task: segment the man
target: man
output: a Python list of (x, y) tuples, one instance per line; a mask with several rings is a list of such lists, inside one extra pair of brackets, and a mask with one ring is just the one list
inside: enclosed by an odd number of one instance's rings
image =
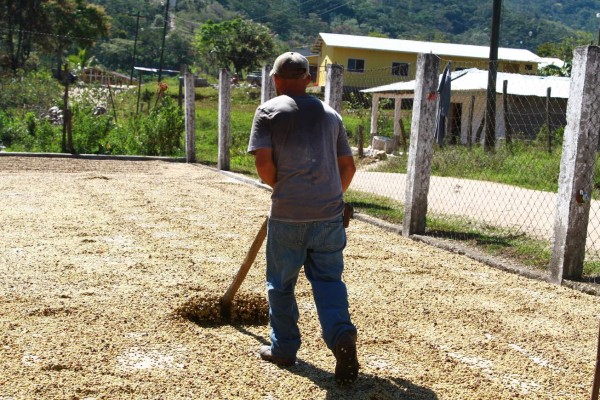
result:
[(298, 53), (287, 52), (277, 58), (270, 74), (273, 78), (278, 96), (259, 106), (255, 114), (248, 150), (255, 158), (256, 168), (261, 180), (273, 188), (266, 249), (267, 268), (266, 277), (270, 311), (271, 345), (260, 348), (260, 358), (283, 367), (294, 365), (301, 340), (298, 325), (299, 312), (294, 292), (301, 266), (311, 284), (324, 340), (336, 357), (335, 379), (341, 385), (356, 381), (359, 367), (356, 352), (356, 329), (351, 321), (348, 309), (347, 290), (341, 278), (344, 266), (342, 252), (346, 244), (346, 236), (342, 218), (344, 207), (343, 194), (349, 186), (355, 172), (354, 161), (340, 115), (317, 98), (306, 94), (306, 86), (311, 81), (308, 60)]

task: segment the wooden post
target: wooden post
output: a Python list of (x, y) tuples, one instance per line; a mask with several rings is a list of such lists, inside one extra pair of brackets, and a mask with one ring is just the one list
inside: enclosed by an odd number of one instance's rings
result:
[(195, 137), (195, 95), (194, 76), (184, 68), (185, 71), (183, 75), (184, 79), (185, 107), (185, 121), (186, 143), (186, 162), (190, 163), (194, 163), (196, 160)]
[(427, 199), (430, 181), (431, 161), (433, 154), (433, 149), (437, 104), (436, 92), (438, 87), (439, 73), (439, 58), (433, 54), (419, 54), (417, 58), (416, 83), (414, 97), (409, 154), (408, 159), (406, 183), (405, 212), (403, 224), (403, 235), (408, 236), (414, 234), (423, 234), (425, 230), (427, 209)]
[(592, 384), (592, 395), (591, 400), (598, 400), (598, 393), (600, 390), (600, 332), (598, 332), (598, 344), (596, 344), (596, 367), (594, 370), (594, 380)]
[(136, 116), (139, 112), (140, 101), (141, 91), (141, 86), (143, 78), (143, 73), (140, 69), (138, 72), (138, 90), (137, 97), (136, 112)]
[(358, 157), (363, 159), (364, 155), (364, 149), (363, 151), (364, 145), (364, 126), (359, 124), (358, 129)]
[[(68, 102), (68, 85), (69, 87), (68, 78), (68, 68), (65, 63), (64, 70), (64, 74), (63, 81), (65, 88), (63, 95), (63, 115), (62, 138), (62, 151), (67, 153), (67, 145), (66, 141), (67, 131), (67, 124)], [(59, 78), (61, 75), (60, 68), (59, 70)]]
[(508, 107), (508, 96), (507, 92), (508, 80), (504, 80), (503, 83), (503, 113), (505, 129), (505, 140), (507, 145), (510, 145), (512, 142), (512, 133), (510, 125)]
[(595, 370), (593, 381), (592, 389), (591, 400), (598, 400), (598, 397), (600, 389), (600, 333), (599, 331), (598, 337), (597, 350)]
[(70, 74), (67, 63), (64, 66), (64, 82), (65, 88), (63, 98), (64, 107), (63, 114), (63, 121), (62, 148), (63, 152), (74, 153), (72, 133), (72, 113), (69, 107), (69, 88), (70, 84), (69, 80)]
[(502, 0), (493, 0), (492, 27), (490, 41), (490, 49), (488, 73), (488, 84), (486, 94), (487, 100), (486, 104), (485, 123), (485, 128), (484, 147), (487, 152), (495, 151), (496, 137), (496, 88), (498, 64), (498, 55)]
[(546, 120), (547, 134), (548, 152), (551, 153), (552, 151), (552, 131), (550, 115), (551, 101), (551, 87), (547, 87), (546, 106)]
[(484, 147), (486, 151), (494, 151), (496, 143), (496, 85), (498, 61), (489, 61), (489, 72), (486, 105), (485, 120), (485, 124)]
[(261, 104), (277, 96), (274, 81), (270, 73), (272, 66), (270, 65), (266, 65), (262, 67), (261, 76)]
[(470, 102), (469, 105), (468, 118), (467, 135), (467, 144), (469, 149), (473, 148), (472, 147), (473, 137), (473, 126), (474, 110), (475, 96), (471, 96)]
[(181, 109), (183, 105), (183, 99), (184, 93), (183, 95), (184, 79), (185, 81), (184, 74), (185, 74), (187, 70), (187, 66), (183, 65), (180, 65), (180, 77), (178, 80), (179, 85), (178, 86), (179, 91), (178, 92), (178, 107)]
[(114, 98), (113, 94), (112, 89), (110, 78), (107, 78), (107, 84), (109, 92), (109, 96), (113, 113), (115, 123), (117, 123), (117, 112), (116, 107), (114, 102)]
[(394, 98), (394, 119), (393, 134), (392, 151), (396, 151), (399, 149), (399, 145), (401, 133), (400, 125), (402, 124), (401, 105), (401, 98)]
[(221, 69), (219, 77), (219, 102), (218, 113), (219, 117), (218, 130), (218, 163), (217, 168), (220, 170), (224, 170), (228, 171), (230, 168), (230, 115), (231, 95), (230, 86), (231, 88), (230, 75), (227, 69)]
[(377, 135), (377, 128), (378, 110), (380, 95), (375, 93), (374, 93), (372, 97), (371, 111), (370, 142), (372, 147), (373, 138)]
[(600, 46), (588, 46), (575, 48), (567, 109), (567, 124), (565, 128), (557, 200), (557, 208), (554, 226), (554, 239), (550, 265), (550, 281), (559, 284), (565, 279), (579, 279), (582, 275), (590, 207), (590, 197), (593, 189), (596, 148), (598, 141), (600, 121), (599, 105), (600, 101)]
[(401, 139), (404, 153), (408, 152), (407, 151), (407, 142), (406, 137), (407, 137), (405, 129), (403, 120), (401, 118), (400, 120), (400, 125)]
[(476, 136), (475, 141), (476, 143), (480, 143), (481, 141), (481, 136), (484, 128), (485, 120), (485, 112), (481, 119), (480, 123), (476, 132)]
[(341, 113), (343, 90), (343, 66), (335, 64), (328, 64), (326, 67), (326, 81), (324, 97), (324, 101), (335, 110), (339, 113)]

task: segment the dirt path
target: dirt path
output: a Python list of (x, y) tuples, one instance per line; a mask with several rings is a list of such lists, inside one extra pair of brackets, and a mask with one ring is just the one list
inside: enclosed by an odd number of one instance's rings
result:
[[(431, 176), (428, 200), (428, 209), (437, 214), (460, 217), (499, 227), (514, 229), (540, 239), (550, 241), (553, 234), (557, 195), (553, 193), (526, 189), (504, 184), (446, 177)], [(356, 175), (351, 188), (374, 193), (392, 198), (405, 203), (406, 174), (360, 171)], [(587, 237), (587, 247), (592, 254), (600, 253), (600, 202), (592, 201), (590, 212), (590, 221)]]
[[(177, 316), (175, 310), (197, 295), (221, 295), (231, 281), (268, 209), (270, 193), (200, 166), (153, 161), (141, 162), (73, 160), (0, 157), (0, 380), (0, 399), (105, 399), (120, 398), (213, 399), (580, 399), (589, 397), (595, 360), (600, 301), (596, 297), (496, 270), (462, 256), (446, 252), (379, 229), (357, 220), (349, 227), (345, 279), (348, 284), (352, 315), (359, 330), (360, 377), (352, 389), (338, 389), (333, 380), (334, 358), (323, 344), (309, 285), (302, 277), (297, 290), (303, 340), (297, 366), (284, 370), (259, 360), (256, 349), (269, 340), (267, 326), (200, 326)], [(262, 250), (240, 291), (264, 297), (264, 254)]]

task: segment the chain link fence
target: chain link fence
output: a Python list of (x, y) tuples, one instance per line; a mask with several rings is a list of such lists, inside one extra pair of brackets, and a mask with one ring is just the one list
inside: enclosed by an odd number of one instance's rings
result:
[[(449, 90), (449, 100), (438, 114), (431, 166), (431, 177), (427, 201), (427, 235), (484, 246), (496, 254), (518, 260), (523, 263), (545, 268), (549, 265), (553, 241), (563, 140), (566, 127), (570, 77), (537, 75), (535, 69), (521, 74), (497, 71), (496, 92), (492, 100), (495, 104), (495, 123), (491, 129), (493, 141), (488, 147), (489, 133), (485, 117), (489, 99), (487, 95), (488, 71), (479, 64), (440, 58), (440, 82), (445, 68), (449, 69), (450, 77), (435, 95), (439, 105), (444, 97), (444, 91)], [(365, 148), (359, 151), (365, 157), (350, 189), (376, 194), (395, 200), (402, 207), (406, 191), (406, 171), (415, 85), (414, 65), (407, 65), (403, 79), (393, 75), (394, 70), (379, 70), (350, 74), (352, 85), (345, 84), (343, 116), (353, 144)], [(598, 206), (597, 179), (590, 175), (581, 194), (581, 202), (591, 201), (586, 244), (586, 275), (595, 275), (600, 252), (600, 217)], [(357, 133), (365, 131), (363, 142), (358, 140)]]

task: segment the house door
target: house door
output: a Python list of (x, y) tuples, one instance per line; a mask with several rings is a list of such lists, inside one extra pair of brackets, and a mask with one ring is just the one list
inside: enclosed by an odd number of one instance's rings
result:
[(462, 103), (451, 103), (449, 115), (448, 126), (449, 136), (448, 143), (455, 145), (461, 143), (461, 125), (462, 107)]

